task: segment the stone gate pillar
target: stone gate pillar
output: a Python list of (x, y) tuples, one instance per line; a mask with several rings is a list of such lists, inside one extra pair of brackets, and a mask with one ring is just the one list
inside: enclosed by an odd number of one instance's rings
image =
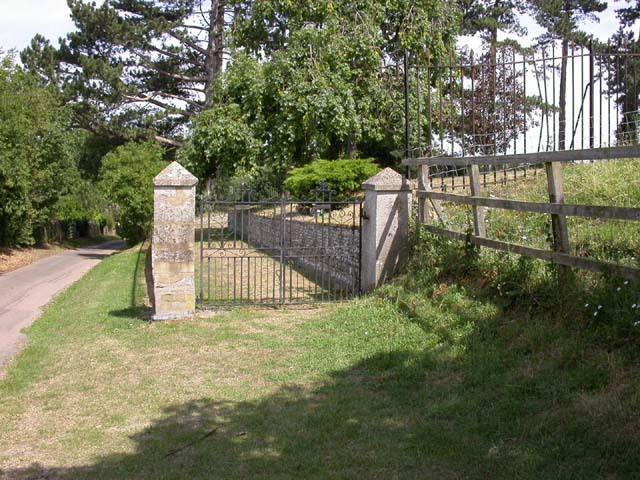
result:
[(361, 232), (362, 238), (361, 289), (365, 292), (372, 290), (386, 281), (396, 272), (409, 239), (409, 224), (411, 201), (411, 189), (408, 181), (392, 169), (386, 168), (362, 184), (362, 188), (365, 192), (365, 205)]
[(154, 309), (153, 320), (166, 320), (193, 317), (195, 306), (195, 186), (199, 180), (177, 162), (173, 162), (154, 178), (154, 220), (152, 244), (153, 305)]

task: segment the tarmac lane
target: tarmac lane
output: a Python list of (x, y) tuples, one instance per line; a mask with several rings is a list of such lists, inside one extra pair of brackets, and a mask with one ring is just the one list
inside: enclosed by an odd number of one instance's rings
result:
[(125, 248), (125, 241), (115, 240), (101, 244), (77, 249), (42, 259), (34, 263), (11, 272), (0, 274), (0, 378), (6, 366), (20, 349), (26, 337), (21, 331), (32, 324), (41, 314), (43, 308), (55, 297), (83, 276), (92, 268), (105, 258)]

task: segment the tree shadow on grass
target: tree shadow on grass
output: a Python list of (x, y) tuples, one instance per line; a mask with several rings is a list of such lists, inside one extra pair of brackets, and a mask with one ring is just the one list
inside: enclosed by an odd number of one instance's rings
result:
[(92, 465), (63, 468), (52, 468), (36, 463), (29, 468), (0, 471), (0, 478), (23, 479), (116, 479), (131, 478), (168, 479), (327, 478), (456, 478), (446, 465), (425, 459), (418, 438), (425, 427), (431, 430), (434, 424), (421, 424), (419, 410), (368, 373), (373, 365), (388, 364), (400, 365), (412, 363), (407, 353), (398, 352), (382, 359), (372, 359), (336, 375), (325, 384), (310, 390), (288, 385), (262, 400), (239, 402), (226, 402), (207, 397), (165, 407), (162, 415), (149, 426), (129, 437), (136, 444), (134, 453), (112, 454), (97, 459)]
[[(513, 369), (491, 352), (484, 354), (485, 369), (476, 371), (471, 364), (474, 359), (445, 361), (431, 353), (394, 351), (374, 355), (346, 369), (338, 370), (315, 387), (283, 386), (276, 392), (257, 400), (234, 402), (217, 400), (214, 386), (211, 396), (168, 406), (148, 427), (130, 436), (135, 446), (133, 452), (108, 454), (87, 465), (65, 468), (34, 464), (30, 467), (0, 471), (0, 478), (7, 479), (202, 479), (395, 478), (399, 479), (588, 478), (634, 478), (640, 471), (633, 459), (639, 448), (624, 443), (624, 438), (606, 438), (611, 432), (592, 429), (585, 423), (574, 422), (564, 426), (562, 417), (546, 411), (548, 403), (540, 402), (540, 394), (530, 378), (511, 376), (509, 382), (491, 379), (491, 373)], [(606, 463), (600, 463), (604, 440), (606, 445), (620, 447), (620, 452), (610, 452)]]
[(109, 315), (121, 318), (125, 318), (129, 319), (134, 318), (142, 320), (150, 320), (153, 313), (153, 309), (148, 306), (133, 306), (124, 309), (114, 310), (109, 311)]

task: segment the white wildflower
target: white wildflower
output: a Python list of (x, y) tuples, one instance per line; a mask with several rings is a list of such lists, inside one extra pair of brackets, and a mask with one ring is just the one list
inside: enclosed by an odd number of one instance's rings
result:
[(629, 283), (628, 279), (627, 281), (626, 279), (623, 283), (624, 285), (628, 285)]
[(588, 308), (589, 307), (589, 303), (586, 303), (584, 306), (584, 308)]
[(617, 287), (616, 291), (621, 291), (621, 287)]
[(598, 311), (599, 310), (603, 308), (602, 305), (598, 305), (597, 309), (598, 307)]
[(595, 318), (598, 314), (598, 311), (597, 311), (593, 313), (593, 315)]

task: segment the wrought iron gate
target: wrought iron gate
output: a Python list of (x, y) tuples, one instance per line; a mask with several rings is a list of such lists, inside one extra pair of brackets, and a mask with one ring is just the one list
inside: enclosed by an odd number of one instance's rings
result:
[(198, 304), (201, 308), (230, 305), (315, 303), (342, 300), (360, 293), (360, 256), (361, 246), (360, 225), (362, 210), (362, 199), (336, 200), (333, 192), (324, 185), (316, 189), (311, 199), (295, 199), (285, 194), (276, 199), (258, 200), (250, 189), (241, 188), (225, 199), (201, 196), (199, 209), (200, 229), (199, 233), (200, 259), (196, 273)]

